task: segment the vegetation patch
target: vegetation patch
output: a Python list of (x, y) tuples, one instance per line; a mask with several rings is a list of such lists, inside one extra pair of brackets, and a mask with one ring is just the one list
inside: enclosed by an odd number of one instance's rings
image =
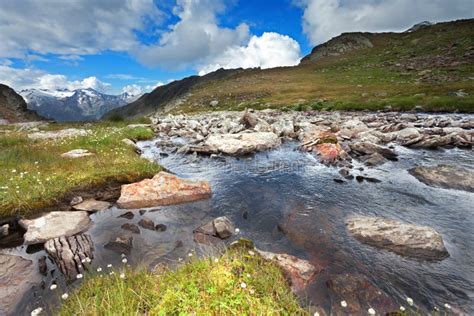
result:
[[(31, 140), (25, 132), (10, 131), (0, 134), (0, 163), (2, 167), (0, 171), (0, 218), (15, 215), (31, 215), (40, 211), (44, 208), (54, 205), (71, 191), (79, 189), (97, 188), (111, 182), (122, 183), (136, 181), (153, 175), (160, 171), (161, 167), (138, 156), (133, 147), (121, 142), (125, 138), (136, 140), (143, 140), (152, 138), (154, 134), (151, 129), (141, 127), (132, 129), (126, 127), (130, 122), (107, 122), (98, 124), (75, 125), (49, 124), (46, 130), (56, 130), (73, 127), (85, 129), (91, 131), (87, 136), (83, 136), (53, 140)], [(60, 157), (62, 154), (75, 149), (85, 149), (92, 153), (92, 156), (73, 159)]]
[(135, 271), (128, 269), (111, 274), (86, 276), (86, 282), (61, 306), (60, 315), (204, 315), (308, 315), (307, 311), (302, 309), (279, 268), (273, 263), (265, 260), (251, 251), (239, 248), (229, 250), (219, 258), (209, 258), (193, 260), (179, 267), (174, 271), (166, 269), (159, 273), (151, 273), (143, 270)]

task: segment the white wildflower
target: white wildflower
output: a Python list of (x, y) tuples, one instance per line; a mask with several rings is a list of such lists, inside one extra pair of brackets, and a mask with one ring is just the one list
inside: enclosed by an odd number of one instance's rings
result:
[(85, 260), (86, 263), (91, 263), (92, 260), (88, 257), (86, 257)]
[(247, 286), (248, 285), (244, 282), (243, 282), (240, 284), (241, 288), (245, 289)]
[(194, 255), (192, 253), (188, 253), (188, 257), (192, 257)]
[(56, 284), (52, 284), (50, 287), (50, 290), (54, 290), (58, 287), (57, 286)]
[(347, 308), (347, 303), (344, 299), (343, 301), (341, 301), (340, 305), (345, 308), (346, 306)]
[(375, 315), (376, 313), (374, 309), (373, 308), (369, 308), (368, 311), (369, 315)]
[(238, 234), (240, 233), (240, 229), (239, 228), (235, 228), (235, 233)]
[(414, 302), (412, 298), (408, 297), (407, 296), (407, 300), (406, 298), (408, 304), (411, 306), (413, 306)]
[(254, 256), (255, 254), (255, 252), (251, 250), (248, 251), (249, 255)]
[(320, 316), (319, 312), (316, 312), (312, 315), (315, 316)]
[(214, 260), (215, 263), (218, 263), (219, 261), (218, 257), (217, 259), (216, 257)]
[(444, 306), (446, 309), (451, 309), (451, 306), (447, 303), (445, 303)]
[(249, 293), (252, 295), (256, 292), (252, 289), (250, 289)]
[(108, 268), (112, 268), (112, 264), (108, 264), (107, 267)]
[(31, 316), (36, 316), (40, 314), (43, 310), (43, 308), (39, 307), (35, 309), (31, 312)]
[(67, 300), (69, 296), (67, 293), (65, 293), (60, 297), (64, 300)]
[(97, 272), (101, 272), (102, 270), (101, 266), (100, 268), (99, 266), (97, 269)]
[(125, 258), (126, 256), (123, 252), (121, 255), (122, 258)]
[(83, 277), (83, 275), (81, 274), (79, 274), (75, 277), (78, 279), (82, 279)]
[(402, 311), (405, 311), (405, 307), (404, 306), (400, 306), (399, 310), (400, 308), (400, 311), (404, 312)]
[(126, 264), (128, 262), (127, 258), (123, 258), (122, 261), (122, 263)]
[(125, 273), (121, 273), (120, 276), (121, 279), (125, 279)]

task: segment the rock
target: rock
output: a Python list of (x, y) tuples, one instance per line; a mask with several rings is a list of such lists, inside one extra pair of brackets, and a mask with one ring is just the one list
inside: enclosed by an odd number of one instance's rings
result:
[(25, 244), (28, 245), (42, 243), (46, 242), (48, 240), (63, 236), (68, 237), (87, 230), (92, 224), (87, 212), (81, 211), (74, 211), (70, 212), (52, 212), (31, 220), (25, 219), (20, 220), (19, 223), (23, 228), (27, 230), (24, 236)]
[(85, 260), (93, 259), (93, 253), (94, 249), (92, 240), (90, 236), (86, 234), (74, 235), (76, 236), (55, 238), (47, 241), (44, 246), (45, 250), (54, 261), (67, 280), (71, 281), (75, 280), (77, 275), (83, 273), (87, 267)]
[(0, 238), (3, 237), (5, 237), (9, 235), (9, 232), (10, 226), (7, 222), (7, 224), (5, 224), (1, 226), (0, 227)]
[(347, 154), (339, 144), (325, 143), (324, 144), (320, 144), (316, 145), (316, 151), (321, 162), (325, 164), (335, 164), (340, 161), (346, 158), (347, 158)]
[(273, 130), (278, 136), (283, 137), (287, 137), (292, 138), (296, 137), (294, 124), (292, 120), (279, 120), (273, 124)]
[(0, 315), (13, 315), (16, 308), (27, 292), (40, 281), (40, 276), (37, 272), (32, 261), (24, 259), (22, 257), (3, 254), (0, 254)]
[(111, 207), (111, 203), (104, 201), (98, 201), (94, 199), (89, 199), (80, 203), (73, 206), (72, 206), (74, 210), (81, 211), (94, 212), (101, 211), (105, 210)]
[(424, 259), (437, 260), (441, 260), (449, 256), (449, 254), (444, 245), (442, 236), (433, 229), (429, 227), (412, 225), (393, 220), (375, 217), (355, 217), (347, 220), (346, 224), (349, 233), (361, 242), (377, 247), (386, 249), (401, 255)]
[(341, 179), (334, 178), (333, 181), (337, 183), (341, 184), (345, 183), (345, 181)]
[(76, 196), (72, 198), (70, 202), (70, 205), (73, 206), (74, 206), (83, 202), (83, 198), (80, 196)]
[(117, 253), (122, 254), (122, 253), (128, 255), (130, 254), (133, 246), (133, 239), (132, 235), (122, 235), (117, 237), (105, 245), (104, 248), (111, 250)]
[(376, 153), (378, 153), (384, 157), (389, 160), (396, 161), (397, 159), (397, 154), (391, 150), (371, 143), (363, 142), (357, 142), (355, 143), (351, 143), (349, 146), (353, 152), (354, 152), (360, 155), (370, 155)]
[(213, 225), (215, 229), (216, 233), (217, 236), (222, 239), (225, 239), (233, 235), (235, 229), (231, 222), (228, 218), (224, 216), (225, 217), (220, 217), (213, 220)]
[(257, 251), (264, 259), (268, 260), (272, 260), (281, 268), (285, 275), (290, 281), (292, 290), (297, 293), (302, 291), (313, 281), (315, 277), (319, 274), (320, 270), (318, 269), (308, 261), (286, 254), (279, 254), (257, 250)]
[(146, 229), (151, 230), (155, 230), (155, 226), (154, 222), (150, 219), (146, 218), (142, 218), (138, 223), (138, 225)]
[(34, 140), (43, 139), (51, 139), (55, 140), (59, 139), (75, 137), (86, 136), (90, 134), (92, 132), (89, 130), (80, 129), (72, 128), (68, 128), (70, 129), (65, 129), (61, 130), (45, 132), (39, 132), (28, 134), (29, 138)]
[(417, 128), (405, 128), (400, 130), (385, 134), (387, 141), (390, 141), (395, 140), (402, 144), (412, 139), (418, 138), (421, 135)]
[(258, 117), (254, 114), (247, 111), (245, 111), (242, 115), (239, 122), (247, 128), (253, 128), (257, 125), (259, 121)]
[(218, 100), (214, 100), (209, 103), (211, 107), (215, 107), (218, 106), (219, 102)]
[(448, 189), (465, 190), (463, 191), (474, 192), (474, 172), (458, 166), (438, 165), (439, 166), (425, 167), (420, 166), (410, 169), (409, 173), (420, 181), (430, 186)]
[(125, 139), (122, 139), (122, 143), (123, 143), (128, 146), (134, 147), (134, 148), (136, 147), (136, 143), (133, 141), (127, 138), (123, 138)]
[(158, 224), (155, 226), (155, 230), (159, 232), (163, 232), (167, 230), (167, 226), (164, 224)]
[(118, 216), (118, 218), (124, 218), (130, 220), (134, 218), (134, 213), (131, 212), (131, 211), (127, 211), (129, 212), (126, 212)]
[(186, 180), (165, 172), (160, 172), (151, 179), (146, 179), (140, 182), (122, 186), (121, 191), (121, 195), (117, 203), (119, 207), (127, 209), (142, 208), (164, 205), (171, 205), (195, 201), (210, 198), (211, 194), (211, 189), (209, 183), (205, 181), (194, 181)]
[(402, 145), (413, 148), (436, 149), (436, 148), (450, 145), (454, 144), (453, 139), (450, 135), (443, 136), (437, 135), (420, 135), (419, 137), (403, 142)]
[(133, 233), (138, 234), (140, 234), (140, 230), (138, 226), (134, 224), (124, 223), (126, 224), (121, 225), (121, 228), (125, 230), (130, 231)]
[(84, 157), (93, 156), (94, 154), (85, 149), (75, 149), (68, 152), (61, 154), (61, 157), (66, 158), (72, 158), (70, 159), (80, 158)]
[(46, 258), (47, 260), (46, 256), (41, 256), (38, 260), (38, 268), (41, 275), (46, 276), (47, 274), (48, 266), (47, 268)]
[(377, 152), (374, 153), (363, 157), (362, 159), (365, 165), (370, 166), (378, 166), (384, 164), (386, 161), (386, 159), (381, 155)]
[(211, 135), (204, 144), (209, 148), (210, 153), (215, 153), (220, 152), (229, 155), (237, 156), (251, 154), (256, 152), (268, 150), (280, 146), (281, 142), (277, 135), (271, 132), (254, 132), (256, 133), (233, 134)]

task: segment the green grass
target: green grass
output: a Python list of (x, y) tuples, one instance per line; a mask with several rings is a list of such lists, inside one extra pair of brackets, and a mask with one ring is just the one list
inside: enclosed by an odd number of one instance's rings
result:
[[(264, 260), (259, 256), (241, 248), (226, 251), (216, 262), (213, 258), (193, 260), (179, 267), (175, 271), (165, 270), (160, 273), (151, 273), (143, 270), (135, 271), (129, 269), (118, 271), (112, 276), (86, 275), (86, 281), (61, 307), (59, 315), (219, 315), (308, 315), (307, 311), (301, 308), (280, 270), (274, 263)], [(121, 272), (125, 272), (125, 279), (119, 278)], [(243, 283), (247, 284), (245, 288), (241, 287)]]
[[(126, 128), (127, 122), (104, 122), (106, 123), (88, 124), (83, 126), (77, 125), (50, 124), (46, 129), (51, 130), (73, 127), (79, 127), (91, 130), (89, 136), (61, 139), (63, 140), (30, 140), (25, 133), (11, 131), (0, 135), (0, 163), (2, 167), (0, 171), (0, 218), (12, 215), (30, 215), (38, 212), (43, 208), (53, 206), (67, 194), (78, 189), (84, 190), (96, 188), (111, 182), (131, 182), (151, 176), (160, 171), (160, 166), (141, 158), (135, 153), (133, 148), (124, 144), (121, 139), (127, 138), (138, 140), (144, 140), (153, 137), (153, 131), (147, 128), (138, 128), (132, 129)], [(95, 154), (90, 157), (71, 159), (61, 158), (61, 154), (74, 149), (86, 149)]]

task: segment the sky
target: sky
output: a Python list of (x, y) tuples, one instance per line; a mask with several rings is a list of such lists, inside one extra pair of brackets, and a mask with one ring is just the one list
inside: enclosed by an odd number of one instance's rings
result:
[(41, 89), (67, 89), (90, 88), (109, 94), (129, 93), (138, 94), (151, 91), (157, 86), (192, 75), (202, 75), (221, 68), (255, 67), (268, 68), (280, 66), (293, 66), (316, 45), (320, 44), (343, 32), (359, 31), (380, 32), (392, 31), (401, 32), (422, 21), (438, 22), (474, 17), (474, 1), (470, 0), (74, 0), (70, 1), (54, 0), (0, 0), (0, 82), (8, 85), (19, 91), (32, 88)]

